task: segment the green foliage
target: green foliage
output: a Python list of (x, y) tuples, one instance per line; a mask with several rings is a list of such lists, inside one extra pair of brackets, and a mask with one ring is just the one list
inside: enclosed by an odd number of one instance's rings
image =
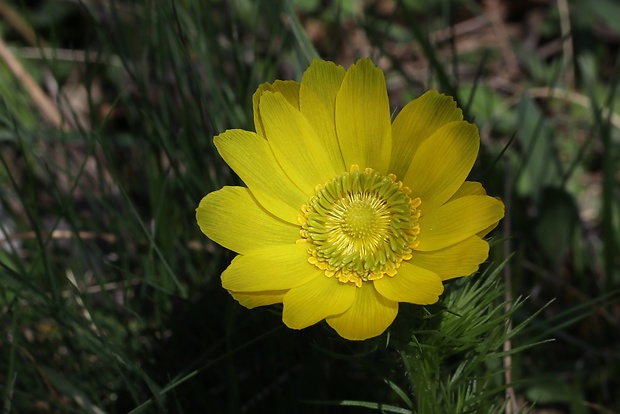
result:
[(406, 374), (410, 378), (412, 393), (410, 407), (414, 413), (469, 412), (503, 412), (502, 402), (505, 389), (503, 358), (523, 350), (524, 348), (501, 351), (502, 345), (513, 338), (525, 325), (525, 322), (511, 330), (508, 323), (510, 316), (524, 304), (521, 300), (505, 301), (500, 274), (506, 262), (492, 270), (476, 276), (476, 281), (465, 279), (453, 283), (443, 302), (443, 306), (430, 307), (425, 315), (412, 315), (406, 319), (410, 325), (397, 331), (402, 332), (413, 332), (413, 336), (405, 343), (396, 345), (405, 366)]

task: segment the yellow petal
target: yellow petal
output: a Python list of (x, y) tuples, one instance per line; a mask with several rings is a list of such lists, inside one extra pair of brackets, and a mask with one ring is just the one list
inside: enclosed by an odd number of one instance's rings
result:
[(453, 245), (473, 236), (477, 233), (498, 222), (504, 215), (504, 206), (502, 202), (490, 196), (465, 196), (450, 202), (419, 218), (420, 232), (417, 239), (420, 243), (415, 250), (430, 251), (441, 249)]
[[(473, 182), (465, 181), (456, 193), (452, 196), (448, 202), (468, 195), (487, 195), (486, 191), (483, 187), (480, 182)], [(476, 234), (481, 238), (483, 238), (494, 229), (498, 226), (498, 222), (497, 222)]]
[(297, 219), (303, 205), (308, 201), (308, 197), (297, 187), (291, 182), (277, 162), (267, 141), (254, 133), (242, 130), (234, 129), (225, 132), (215, 137), (214, 142), (221, 156), (226, 162), (239, 176), (243, 180), (259, 203), (272, 214), (290, 223), (297, 224)]
[(413, 157), (420, 144), (446, 123), (463, 120), (462, 111), (457, 107), (453, 98), (433, 90), (425, 93), (418, 98), (408, 103), (400, 112), (392, 124), (392, 160), (389, 171), (402, 179), (406, 173)]
[(201, 231), (212, 240), (225, 247), (238, 253), (246, 253), (254, 249), (267, 245), (294, 244), (299, 237), (299, 225), (294, 225), (279, 219), (265, 210), (245, 187), (225, 187), (204, 197), (196, 210), (196, 218)]
[(277, 160), (290, 179), (309, 197), (314, 195), (316, 186), (330, 180), (343, 171), (336, 171), (331, 163), (325, 159), (325, 149), (317, 137), (314, 130), (300, 112), (292, 107), (280, 93), (263, 92), (260, 102), (260, 111), (267, 139)]
[(299, 95), (300, 103), (300, 110), (302, 114), (314, 128), (324, 150), (324, 156), (334, 167), (338, 171), (347, 171), (349, 167), (344, 164), (336, 132), (335, 113), (335, 107), (336, 97), (345, 74), (345, 69), (333, 63), (315, 59), (302, 77)]
[(454, 199), (460, 198), (467, 195), (485, 195), (487, 194), (481, 183), (477, 182), (465, 181), (457, 191), (450, 199), (449, 201), (456, 200)]
[(289, 291), (285, 290), (278, 291), (245, 292), (239, 292), (229, 291), (232, 297), (243, 306), (249, 309), (261, 306), (272, 305), (270, 304), (282, 303), (283, 297)]
[(336, 128), (343, 157), (347, 168), (354, 164), (358, 165), (362, 169), (369, 167), (386, 174), (388, 169), (391, 151), (391, 132), (389, 104), (385, 80), (383, 72), (368, 59), (360, 59), (357, 64), (352, 65), (346, 73), (336, 99)]
[(428, 252), (418, 251), (413, 252), (412, 258), (407, 262), (421, 268), (427, 269), (439, 275), (442, 280), (447, 280), (457, 277), (470, 275), (478, 270), (479, 265), (487, 259), (489, 250), (489, 244), (477, 236), (473, 236), (454, 245), (441, 249)]
[(287, 100), (295, 109), (299, 110), (299, 101), (300, 83), (298, 82), (289, 80), (285, 81), (280, 80), (276, 80), (273, 84), (273, 92), (278, 92), (282, 94)]
[(446, 202), (461, 186), (472, 168), (477, 156), (479, 148), (479, 138), (478, 131), (475, 125), (462, 121), (450, 123), (442, 127), (420, 145), (402, 182), (410, 188), (414, 197), (419, 197), (422, 201), (421, 210), (423, 214), (427, 214)]
[(305, 244), (290, 244), (292, 245), (268, 246), (253, 250), (249, 254), (236, 256), (229, 267), (221, 274), (222, 285), (225, 289), (237, 292), (253, 292), (290, 289), (308, 282), (313, 278), (325, 274), (320, 270), (309, 263)]
[(394, 320), (398, 312), (398, 303), (387, 299), (377, 292), (372, 283), (363, 282), (361, 288), (357, 289), (354, 301), (350, 308), (340, 315), (332, 316), (326, 318), (327, 323), (341, 336), (346, 339), (353, 340), (363, 340), (377, 336), (384, 332)]
[(261, 84), (253, 95), (253, 108), (254, 120), (256, 131), (259, 135), (265, 137), (264, 129), (260, 114), (259, 104), (262, 93), (266, 91), (279, 92), (289, 101), (291, 105), (297, 109), (299, 109), (299, 95), (300, 83), (293, 81), (288, 81), (276, 80), (273, 84), (265, 83)]
[(497, 222), (491, 225), (483, 230), (477, 233), (477, 236), (481, 238), (483, 238), (486, 236), (493, 230), (497, 227), (499, 223)]
[(289, 328), (296, 329), (302, 329), (312, 325), (330, 316), (341, 314), (349, 308), (354, 300), (357, 288), (354, 284), (339, 282), (336, 278), (320, 277), (316, 277), (307, 283), (292, 289), (284, 296), (283, 321)]
[(429, 270), (418, 267), (408, 262), (403, 262), (399, 268), (395, 276), (391, 277), (385, 276), (373, 282), (377, 291), (388, 299), (397, 302), (405, 302), (423, 305), (432, 304), (437, 302), (438, 298), (443, 292), (444, 288), (440, 277), (435, 273)]

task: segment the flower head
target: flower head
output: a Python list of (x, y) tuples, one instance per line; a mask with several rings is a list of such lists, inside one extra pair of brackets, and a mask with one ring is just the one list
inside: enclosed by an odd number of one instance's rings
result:
[(384, 74), (366, 58), (346, 69), (329, 62), (314, 60), (299, 82), (281, 81), (261, 85), (253, 96), (255, 131), (228, 130), (213, 139), (220, 154), (248, 187), (225, 187), (202, 198), (196, 214), (200, 229), (211, 239), (238, 254), (221, 276), (222, 284), (238, 302), (249, 308), (283, 302), (283, 323), (298, 330), (324, 320), (343, 337), (357, 341), (382, 334), (397, 316), (399, 301), (422, 305), (435, 303), (443, 291), (443, 281), (473, 273), (488, 256), (488, 243), (482, 239), (505, 214), (502, 202), (487, 195), (480, 183), (465, 181), (479, 152), (478, 128), (464, 120), (453, 99), (432, 90), (404, 106), (392, 124)]

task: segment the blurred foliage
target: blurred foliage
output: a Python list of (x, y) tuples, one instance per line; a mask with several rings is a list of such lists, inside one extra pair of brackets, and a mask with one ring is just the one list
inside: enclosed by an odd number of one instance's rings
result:
[[(620, 115), (619, 76), (620, 6), (613, 0), (536, 1), (414, 0), (332, 1), (83, 1), (0, 1), (0, 34), (24, 69), (42, 87), (65, 121), (63, 129), (55, 128), (40, 113), (41, 103), (5, 63), (0, 64), (0, 281), (0, 384), (4, 412), (352, 412), (364, 408), (397, 412), (415, 412), (420, 393), (402, 365), (415, 365), (411, 355), (397, 355), (384, 337), (362, 343), (345, 343), (322, 324), (299, 332), (283, 329), (277, 306), (251, 311), (240, 308), (219, 285), (219, 274), (233, 256), (205, 238), (194, 223), (194, 211), (201, 196), (221, 186), (240, 183), (216, 153), (210, 138), (228, 128), (252, 129), (251, 96), (260, 82), (298, 78), (314, 55), (348, 66), (361, 56), (370, 56), (385, 69), (394, 110), (431, 87), (455, 95), (468, 118), (480, 127), (483, 149), (472, 175), (507, 203), (509, 214), (495, 235), (510, 238), (493, 247), (491, 260), (500, 263), (513, 250), (516, 255), (496, 278), (457, 281), (443, 305), (483, 301), (470, 317), (490, 318), (503, 310), (506, 303), (497, 278), (508, 273), (509, 292), (514, 298), (514, 326), (528, 320), (527, 327), (466, 343), (461, 354), (442, 357), (440, 377), (464, 380), (433, 400), (459, 412), (497, 412), (503, 409), (504, 381), (498, 348), (509, 334), (514, 348), (512, 371), (519, 405), (536, 413), (548, 409), (568, 413), (620, 411), (620, 292)], [(490, 383), (484, 410), (458, 402)], [(421, 309), (405, 308), (395, 324), (418, 322)], [(439, 318), (419, 323), (446, 323), (457, 317), (438, 310)], [(19, 27), (34, 29), (34, 43)], [(432, 337), (432, 329), (406, 341)], [(478, 288), (494, 294), (467, 296)], [(571, 19), (563, 15), (561, 4), (567, 4)], [(554, 339), (529, 349), (527, 344)]]

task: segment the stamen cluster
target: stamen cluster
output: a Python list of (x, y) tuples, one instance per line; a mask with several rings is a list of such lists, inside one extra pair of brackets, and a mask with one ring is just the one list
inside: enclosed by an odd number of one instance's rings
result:
[(384, 175), (370, 168), (360, 171), (358, 166), (353, 165), (350, 170), (323, 185), (317, 186), (316, 193), (303, 208), (299, 219), (301, 226), (300, 235), (308, 244), (309, 262), (323, 270), (328, 277), (337, 277), (340, 282), (353, 282), (360, 288), (363, 281), (377, 280), (385, 275), (394, 276), (402, 261), (410, 260), (413, 249), (417, 246), (416, 238), (419, 231), (418, 219), (420, 215), (420, 198), (410, 198), (410, 190), (392, 174)]

